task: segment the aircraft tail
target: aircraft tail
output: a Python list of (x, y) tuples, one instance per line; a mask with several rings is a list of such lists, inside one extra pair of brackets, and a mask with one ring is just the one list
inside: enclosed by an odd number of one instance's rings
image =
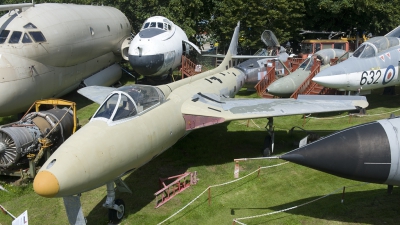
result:
[(217, 69), (221, 67), (222, 68), (225, 70), (226, 70), (231, 67), (232, 67), (232, 59), (237, 55), (237, 51), (239, 35), (240, 25), (240, 21), (239, 21), (236, 26), (232, 37), (231, 42), (229, 46), (228, 52), (227, 52), (223, 61), (217, 68)]
[(179, 81), (157, 86), (164, 94), (166, 96), (167, 96), (175, 89), (181, 86), (203, 78), (214, 74), (222, 72), (234, 66), (233, 63), (232, 59), (237, 55), (237, 50), (239, 35), (240, 23), (239, 21), (237, 25), (235, 28), (233, 35), (227, 54), (226, 54), (224, 59), (221, 64), (217, 67), (211, 70), (209, 70), (191, 77), (190, 78), (186, 78)]

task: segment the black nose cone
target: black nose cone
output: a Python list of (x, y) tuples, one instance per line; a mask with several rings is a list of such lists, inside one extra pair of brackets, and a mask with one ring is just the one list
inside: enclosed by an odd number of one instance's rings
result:
[(374, 122), (349, 128), (335, 133), (322, 139), (292, 151), (281, 156), (282, 159), (298, 164), (328, 173), (342, 177), (355, 180), (376, 183), (382, 183), (386, 181), (389, 175), (391, 164), (391, 153), (389, 141), (385, 131), (381, 124), (377, 122)]
[(133, 55), (129, 55), (129, 61), (133, 69), (140, 74), (144, 76), (151, 76), (156, 74), (162, 67), (164, 63), (164, 55), (162, 54), (157, 54), (155, 55), (145, 55), (139, 56)]

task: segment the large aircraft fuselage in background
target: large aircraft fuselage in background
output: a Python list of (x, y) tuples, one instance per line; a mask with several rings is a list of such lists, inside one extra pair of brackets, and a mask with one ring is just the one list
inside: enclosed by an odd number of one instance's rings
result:
[(0, 18), (0, 116), (10, 115), (24, 111), (36, 100), (46, 98), (61, 96), (75, 89), (86, 78), (94, 74), (98, 75), (93, 82), (89, 80), (87, 84), (110, 85), (120, 79), (121, 73), (119, 66), (114, 64), (122, 58), (121, 54), (127, 52), (128, 40), (131, 28), (127, 18), (117, 8), (103, 6), (46, 3), (35, 5), (17, 13), (13, 10)]
[(129, 60), (134, 70), (143, 76), (152, 78), (163, 79), (181, 64), (182, 59), (181, 58), (184, 52), (188, 53), (189, 47), (190, 46), (194, 47), (200, 54), (200, 51), (196, 45), (188, 41), (188, 39), (184, 31), (178, 26), (166, 18), (161, 16), (155, 16), (147, 19), (144, 23), (139, 33), (132, 40), (129, 47)]

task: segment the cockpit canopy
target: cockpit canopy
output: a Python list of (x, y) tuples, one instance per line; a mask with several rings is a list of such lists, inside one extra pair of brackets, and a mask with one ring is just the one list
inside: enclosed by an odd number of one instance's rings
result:
[(144, 113), (158, 105), (164, 101), (164, 96), (162, 92), (157, 88), (152, 86), (142, 85), (134, 85), (130, 86), (125, 86), (121, 87), (114, 91), (108, 96), (106, 101), (102, 104), (93, 117), (94, 118), (99, 118), (106, 119), (112, 121), (116, 121), (136, 116)]
[(32, 39), (37, 43), (46, 42), (46, 39), (41, 31), (31, 29), (38, 29), (35, 25), (31, 23), (27, 23), (27, 24), (22, 27), (27, 30), (25, 31), (12, 31), (3, 29), (2, 31), (0, 28), (0, 44), (6, 43), (7, 38), (9, 37), (8, 42), (10, 44), (27, 43), (33, 43)]
[(143, 25), (141, 30), (147, 29), (150, 28), (156, 28), (164, 30), (169, 31), (172, 29), (172, 22), (165, 18), (160, 19), (160, 17), (152, 17), (145, 21)]
[(372, 38), (365, 42), (353, 53), (353, 57), (366, 58), (374, 57), (375, 56), (381, 52), (386, 50), (394, 46), (398, 46), (400, 43), (399, 39), (395, 37), (389, 37), (383, 36), (381, 37), (376, 37)]

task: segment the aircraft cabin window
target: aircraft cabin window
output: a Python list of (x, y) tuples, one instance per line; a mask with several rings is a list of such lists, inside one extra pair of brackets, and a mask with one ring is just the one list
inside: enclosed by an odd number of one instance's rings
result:
[(360, 58), (367, 58), (375, 56), (375, 51), (373, 47), (369, 45), (366, 45), (365, 49), (361, 55)]
[(94, 30), (91, 26), (89, 29), (91, 36), (94, 36)]
[(353, 56), (355, 57), (359, 57), (363, 51), (366, 45), (364, 44), (362, 44), (358, 49), (357, 48), (355, 52), (354, 50)]
[(9, 30), (2, 30), (0, 34), (0, 44), (3, 44), (6, 40), (10, 32)]
[(11, 36), (8, 43), (13, 44), (14, 44), (18, 43), (21, 38), (22, 32), (18, 31), (14, 31)]
[(123, 29), (122, 24), (120, 24), (121, 29)]
[(108, 24), (107, 27), (107, 28), (110, 33), (110, 28)]
[(31, 31), (33, 32), (29, 32), (29, 33), (36, 43), (37, 42), (45, 42), (46, 40), (46, 39), (42, 33), (43, 32), (37, 31)]
[(23, 28), (28, 29), (36, 29), (37, 27), (31, 23), (29, 23), (25, 25), (24, 24)]
[(119, 120), (133, 116), (137, 114), (137, 111), (135, 106), (130, 99), (126, 96), (122, 94), (119, 101), (116, 113), (112, 120), (114, 121)]
[(22, 43), (32, 43), (32, 41), (28, 34), (26, 33), (25, 32), (22, 39)]
[(124, 92), (128, 94), (135, 101), (137, 108), (138, 113), (139, 113), (146, 110), (155, 105), (158, 104), (163, 101), (164, 97), (162, 93), (156, 88), (152, 86), (142, 85), (133, 85), (131, 86), (125, 86), (118, 89), (119, 90)]
[(107, 101), (103, 103), (103, 104), (96, 114), (95, 114), (93, 118), (97, 118), (102, 117), (108, 119), (110, 119), (114, 111), (115, 107), (118, 102), (119, 94), (113, 94)]

